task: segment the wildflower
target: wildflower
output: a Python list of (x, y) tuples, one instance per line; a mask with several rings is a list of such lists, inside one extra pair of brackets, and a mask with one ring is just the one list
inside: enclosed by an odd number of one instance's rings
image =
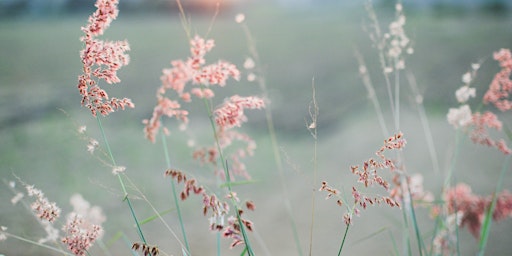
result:
[(151, 255), (155, 256), (159, 254), (159, 250), (157, 246), (151, 246), (144, 243), (134, 243), (132, 246), (132, 250), (138, 251), (140, 249), (144, 256)]
[(329, 186), (328, 185), (326, 181), (323, 181), (322, 184), (321, 189), (320, 187), (319, 191), (327, 191), (328, 193), (326, 199), (328, 199), (334, 195), (338, 195), (339, 194), (339, 190), (333, 188)]
[(114, 166), (112, 169), (112, 174), (117, 175), (121, 173), (124, 173), (126, 169), (126, 167), (124, 166)]
[(86, 131), (86, 126), (84, 125), (85, 126), (80, 126), (78, 129), (78, 133), (80, 134), (84, 134)]
[(423, 176), (420, 174), (415, 174), (405, 178), (406, 183), (403, 183), (400, 175), (394, 175), (393, 182), (395, 186), (390, 192), (390, 195), (395, 201), (400, 202), (404, 201), (408, 203), (411, 198), (413, 202), (421, 204), (433, 202), (434, 198), (432, 192), (424, 191), (423, 184)]
[(244, 108), (255, 109), (259, 109), (264, 107), (266, 105), (262, 99), (255, 97), (242, 97), (235, 95), (228, 99), (221, 107), (217, 108), (214, 112), (215, 116), (215, 120), (218, 126), (230, 128), (236, 126), (240, 127), (243, 122), (247, 121), (247, 118), (244, 114)]
[(469, 105), (463, 105), (458, 108), (450, 108), (448, 113), (447, 116), (448, 122), (455, 128), (464, 127), (472, 123), (472, 114)]
[(455, 93), (456, 97), (459, 103), (465, 103), (470, 98), (474, 98), (476, 95), (476, 90), (475, 88), (471, 88), (468, 86), (461, 86)]
[(498, 141), (491, 138), (488, 133), (486, 128), (491, 128), (500, 131), (502, 128), (502, 124), (494, 113), (488, 111), (482, 114), (476, 112), (472, 117), (473, 130), (471, 131), (470, 136), (471, 139), (474, 143), (496, 148), (506, 155), (512, 153), (512, 150), (508, 148), (503, 138)]
[[(237, 245), (241, 245), (245, 243), (241, 232), (241, 228), (238, 219), (238, 217), (230, 216), (228, 219), (228, 226), (224, 229), (223, 234), (224, 237), (233, 239), (231, 244), (229, 248), (233, 248), (237, 246)], [(253, 224), (251, 221), (244, 219), (241, 218), (241, 216), (243, 212), (241, 210), (239, 213), (240, 218), (242, 225), (244, 225), (247, 230), (252, 231), (253, 229)]]
[(11, 203), (14, 205), (18, 203), (24, 196), (24, 194), (20, 192), (19, 192), (11, 199)]
[(250, 72), (247, 76), (247, 81), (251, 82), (255, 81), (257, 77), (256, 74), (255, 74), (251, 72), (251, 74)]
[(218, 200), (216, 196), (213, 194), (209, 196), (205, 193), (203, 193), (203, 214), (206, 216), (210, 210), (212, 212), (209, 219), (210, 223), (210, 230), (214, 231), (215, 230), (219, 231), (223, 229), (225, 224), (224, 221), (225, 216), (229, 213), (229, 206), (226, 202), (222, 202)]
[[(100, 226), (106, 221), (106, 217), (103, 212), (102, 208), (98, 206), (93, 206), (87, 201), (79, 194), (75, 194), (70, 197), (70, 203), (73, 207), (73, 211), (69, 216), (68, 214), (68, 219), (75, 215), (79, 215), (83, 218), (84, 224), (84, 228), (88, 229), (92, 229), (91, 225), (96, 225)], [(103, 230), (101, 229), (98, 234), (98, 238), (101, 238), (103, 235)]]
[(7, 237), (4, 233), (4, 231), (8, 230), (6, 229), (8, 228), (4, 226), (0, 226), (0, 241), (3, 241), (7, 239)]
[[(358, 166), (351, 166), (350, 169), (353, 174), (359, 177), (358, 182), (363, 184), (366, 189), (376, 184), (389, 191), (389, 183), (376, 172), (380, 169), (389, 169), (393, 172), (396, 168), (395, 163), (384, 155), (385, 150), (399, 150), (403, 148), (406, 143), (402, 133), (398, 133), (384, 140), (384, 145), (375, 153), (380, 159), (380, 161), (372, 158), (363, 162), (362, 167)], [(360, 208), (365, 209), (370, 205), (385, 203), (391, 207), (400, 207), (400, 203), (391, 197), (378, 195), (372, 196), (368, 196), (360, 192), (354, 185), (351, 192), (354, 203), (352, 207), (347, 206), (348, 210), (343, 217), (344, 222), (348, 225), (352, 223), (353, 212), (358, 216), (360, 212)], [(326, 199), (328, 199), (339, 194), (339, 190), (336, 189), (329, 186), (326, 181), (323, 181), (319, 191), (327, 191), (328, 193)], [(343, 201), (339, 200), (336, 202), (340, 206), (344, 206)]]
[(53, 222), (60, 216), (61, 210), (56, 204), (55, 202), (51, 202), (46, 198), (41, 190), (37, 189), (32, 185), (26, 185), (25, 187), (27, 191), (28, 197), (35, 197), (36, 201), (31, 204), (31, 208), (34, 212), (37, 217), (43, 220), (46, 220), (50, 222)]
[[(178, 101), (169, 99), (165, 95), (168, 90), (174, 91), (181, 100), (185, 102), (190, 102), (192, 95), (201, 99), (205, 98), (209, 99), (214, 97), (214, 93), (210, 86), (214, 85), (225, 86), (228, 79), (232, 78), (236, 80), (240, 80), (240, 71), (232, 64), (226, 61), (220, 60), (213, 64), (205, 65), (206, 62), (204, 58), (205, 54), (212, 50), (215, 45), (213, 40), (206, 40), (196, 35), (190, 42), (190, 51), (191, 55), (186, 61), (176, 60), (171, 62), (172, 68), (163, 70), (163, 74), (161, 77), (162, 84), (157, 91), (157, 106), (154, 108), (152, 118), (143, 120), (145, 126), (144, 131), (147, 138), (154, 143), (156, 134), (161, 126), (161, 116), (174, 117), (184, 124), (188, 124), (188, 111), (181, 109), (181, 105)], [(192, 83), (192, 86), (199, 85), (188, 90), (186, 88), (187, 83)]]
[(92, 154), (94, 153), (94, 152), (98, 147), (99, 146), (99, 142), (96, 140), (91, 138), (90, 140), (89, 138), (89, 143), (87, 145), (87, 151)]
[(457, 252), (452, 245), (457, 242), (457, 238), (456, 229), (460, 226), (463, 213), (461, 211), (448, 215), (442, 222), (440, 227), (432, 241), (433, 245), (433, 250), (435, 253), (435, 255), (453, 255)]
[(512, 72), (512, 55), (509, 49), (502, 49), (499, 51), (494, 53), (494, 59), (498, 61), (501, 67), (501, 71), (496, 74), (490, 85), (488, 90), (485, 94), (483, 99), (485, 103), (491, 103), (501, 111), (506, 111), (512, 109), (512, 102), (508, 98), (512, 90), (512, 82), (510, 79)]
[(157, 132), (161, 125), (161, 116), (175, 117), (185, 123), (189, 122), (188, 121), (188, 111), (184, 110), (181, 110), (181, 105), (176, 101), (171, 100), (163, 97), (158, 100), (158, 104), (155, 107), (153, 111), (153, 115), (150, 120), (146, 119), (142, 121), (145, 125), (144, 131), (146, 136), (150, 141), (154, 143)]
[(245, 19), (245, 15), (242, 13), (240, 13), (235, 16), (235, 21), (238, 23), (242, 23)]
[(471, 83), (472, 79), (472, 76), (470, 72), (466, 72), (462, 77), (462, 81), (464, 84), (468, 84)]
[(244, 61), (243, 67), (248, 70), (253, 69), (255, 67), (255, 63), (253, 59), (251, 58), (246, 58), (245, 63)]
[[(473, 236), (478, 239), (479, 237), (481, 228), (485, 213), (490, 206), (492, 201), (492, 196), (484, 197), (473, 194), (470, 187), (466, 184), (462, 183), (454, 187), (447, 190), (444, 195), (444, 199), (447, 203), (448, 211), (450, 213), (456, 213), (460, 212), (462, 213), (460, 225), (462, 227), (467, 226)], [(512, 216), (512, 194), (506, 190), (497, 195), (496, 204), (492, 217), (496, 222)]]
[(127, 65), (129, 61), (129, 57), (125, 52), (130, 50), (129, 46), (127, 41), (104, 41), (96, 39), (97, 36), (102, 35), (113, 20), (117, 18), (118, 12), (118, 0), (97, 0), (95, 5), (97, 9), (88, 19), (88, 24), (81, 28), (85, 35), (79, 39), (86, 45), (80, 54), (83, 65), (83, 74), (78, 77), (78, 90), (82, 97), (82, 105), (90, 109), (94, 117), (99, 112), (103, 117), (118, 109), (133, 108), (134, 106), (130, 99), (126, 98), (121, 99), (109, 97), (105, 90), (101, 89), (94, 78), (102, 79), (109, 84), (121, 82), (116, 73), (121, 67)]
[(78, 255), (86, 255), (87, 250), (92, 246), (95, 240), (99, 237), (102, 232), (102, 228), (98, 225), (92, 225), (86, 222), (83, 217), (77, 214), (73, 214), (68, 217), (66, 225), (65, 224), (62, 230), (66, 232), (66, 236), (61, 240), (73, 254)]
[(246, 204), (247, 209), (253, 211), (255, 210), (255, 206), (254, 202), (249, 200), (250, 201), (246, 201), (245, 206)]
[(389, 32), (384, 35), (384, 38), (388, 40), (387, 44), (388, 48), (387, 51), (387, 55), (393, 62), (393, 67), (388, 67), (384, 72), (389, 73), (393, 71), (393, 69), (400, 70), (405, 68), (405, 63), (402, 54), (405, 48), (406, 53), (412, 54), (413, 50), (410, 44), (410, 40), (405, 33), (403, 28), (406, 22), (406, 18), (403, 13), (403, 9), (401, 4), (397, 4), (395, 7), (396, 13), (396, 20), (395, 20), (389, 24)]

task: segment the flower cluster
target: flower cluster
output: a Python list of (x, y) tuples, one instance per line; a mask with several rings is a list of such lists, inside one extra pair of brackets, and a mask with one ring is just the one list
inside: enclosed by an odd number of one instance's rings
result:
[[(231, 248), (244, 243), (237, 217), (233, 216), (228, 216), (230, 209), (229, 205), (227, 202), (219, 200), (219, 198), (214, 194), (209, 195), (202, 186), (198, 186), (196, 179), (188, 179), (184, 173), (178, 170), (172, 169), (165, 170), (165, 176), (169, 176), (177, 182), (178, 184), (183, 182), (185, 186), (180, 195), (181, 200), (186, 200), (192, 191), (195, 194), (201, 194), (203, 198), (203, 215), (206, 216), (210, 213), (209, 222), (209, 229), (212, 231), (222, 232), (223, 236), (233, 240)], [(252, 231), (253, 225), (251, 221), (241, 218), (241, 221), (248, 231)], [(231, 199), (238, 203), (241, 202), (234, 191), (226, 195), (226, 199)], [(251, 201), (246, 201), (245, 205), (248, 210), (254, 211), (255, 207), (254, 203)], [(244, 212), (239, 209), (239, 217)], [(228, 220), (226, 226), (226, 216)]]
[(137, 251), (140, 249), (144, 256), (146, 256), (150, 255), (155, 256), (159, 254), (159, 250), (157, 246), (151, 246), (144, 243), (134, 243), (132, 246), (132, 250)]
[(375, 45), (383, 55), (381, 57), (381, 63), (383, 67), (383, 71), (386, 73), (392, 73), (393, 71), (402, 70), (405, 68), (404, 52), (408, 54), (413, 54), (414, 51), (412, 47), (411, 41), (405, 33), (404, 26), (406, 22), (406, 18), (403, 12), (403, 8), (402, 4), (398, 3), (395, 6), (395, 13), (396, 19), (389, 24), (387, 33), (381, 34), (377, 18), (369, 3), (367, 9), (373, 22), (373, 27), (374, 31), (369, 33), (371, 38)]
[(84, 199), (80, 194), (75, 194), (69, 199), (74, 211), (68, 214), (66, 223), (62, 229), (67, 235), (60, 240), (65, 244), (70, 251), (76, 255), (83, 255), (87, 254), (87, 249), (91, 247), (96, 239), (100, 239), (103, 235), (104, 231), (101, 227), (102, 223), (106, 221), (106, 218), (101, 208), (97, 206), (91, 206), (89, 202)]
[(461, 222), (462, 212), (458, 212), (456, 213), (450, 214), (440, 221), (440, 226), (434, 237), (432, 242), (433, 248), (432, 248), (435, 255), (455, 255), (456, 253), (455, 246), (454, 246), (457, 242), (457, 236), (456, 232), (458, 227), (459, 227)]
[[(212, 85), (225, 86), (229, 77), (239, 81), (240, 73), (236, 66), (228, 62), (220, 60), (213, 64), (206, 65), (205, 54), (212, 50), (214, 46), (214, 41), (195, 36), (190, 42), (190, 56), (186, 61), (176, 60), (171, 62), (172, 68), (163, 70), (163, 74), (161, 78), (162, 84), (157, 91), (157, 97), (158, 103), (155, 107), (151, 118), (143, 120), (145, 126), (144, 130), (146, 138), (153, 142), (162, 124), (161, 117), (174, 117), (181, 122), (184, 130), (189, 121), (187, 110), (182, 109), (180, 102), (190, 102), (192, 97), (212, 99), (215, 95), (211, 87)], [(245, 109), (261, 109), (266, 105), (262, 99), (253, 96), (245, 97), (234, 95), (227, 99), (223, 104), (213, 111), (216, 125), (216, 135), (220, 145), (220, 150), (224, 150), (236, 141), (246, 144), (245, 148), (238, 148), (228, 156), (231, 161), (230, 173), (250, 179), (245, 166), (240, 160), (245, 157), (252, 155), (256, 145), (252, 139), (245, 134), (232, 130), (232, 128), (241, 126), (248, 119), (244, 112)], [(217, 145), (197, 148), (193, 154), (194, 159), (200, 160), (203, 164), (208, 162), (217, 168), (217, 158), (219, 154)], [(177, 95), (178, 100), (172, 100), (165, 95), (170, 90)], [(225, 179), (225, 171), (216, 169), (215, 173)], [(253, 68), (254, 64), (246, 60), (245, 67)], [(192, 83), (191, 89), (186, 88), (187, 83)]]
[[(455, 94), (458, 102), (461, 104), (458, 108), (450, 108), (447, 117), (448, 122), (456, 129), (463, 129), (469, 136), (474, 143), (493, 147), (505, 154), (511, 154), (512, 150), (507, 145), (503, 139), (496, 140), (490, 137), (488, 129), (493, 129), (499, 131), (502, 129), (502, 124), (497, 115), (490, 111), (472, 113), (471, 109), (467, 102), (470, 98), (476, 97), (476, 89), (469, 86), (476, 75), (476, 71), (480, 68), (480, 64), (472, 64), (471, 71), (466, 73), (462, 76), (463, 86), (457, 90)], [(500, 63), (502, 70), (496, 74), (483, 98), (483, 102), (487, 104), (492, 103), (502, 111), (506, 111), (512, 108), (512, 103), (508, 100), (509, 94), (512, 90), (512, 81), (510, 81), (510, 75), (512, 72), (512, 59), (510, 50), (506, 49), (502, 49), (494, 54), (494, 59)]]
[(394, 61), (393, 69), (400, 70), (405, 68), (404, 60), (402, 56), (405, 49), (407, 53), (412, 53), (412, 49), (410, 45), (410, 40), (405, 33), (404, 26), (406, 21), (406, 17), (403, 13), (403, 6), (399, 3), (395, 5), (396, 15), (396, 20), (389, 24), (389, 33), (384, 34), (384, 38), (389, 39), (388, 44), (387, 56)]
[(112, 21), (117, 18), (118, 12), (118, 0), (97, 0), (95, 5), (97, 9), (88, 19), (88, 24), (81, 29), (86, 34), (79, 39), (86, 45), (80, 54), (83, 65), (83, 74), (78, 77), (78, 89), (82, 97), (81, 104), (89, 109), (95, 117), (98, 112), (104, 116), (118, 109), (125, 109), (127, 106), (133, 108), (134, 106), (130, 99), (126, 98), (121, 99), (109, 97), (105, 90), (98, 86), (98, 82), (93, 78), (102, 79), (109, 84), (121, 82), (116, 73), (121, 67), (127, 65), (129, 61), (129, 56), (124, 53), (130, 49), (127, 41), (105, 41), (97, 39), (96, 37), (102, 35), (109, 26)]
[[(389, 183), (377, 173), (378, 170), (383, 169), (389, 169), (393, 172), (397, 168), (393, 160), (388, 158), (383, 154), (387, 150), (400, 150), (405, 146), (406, 142), (402, 133), (398, 133), (384, 141), (384, 145), (375, 153), (381, 160), (376, 160), (372, 158), (363, 162), (362, 171), (360, 166), (351, 166), (351, 172), (358, 177), (358, 182), (363, 184), (365, 188), (373, 187), (374, 183), (389, 191), (390, 187)], [(369, 196), (363, 194), (353, 186), (351, 193), (354, 200), (353, 207), (347, 206), (349, 209), (343, 216), (345, 224), (350, 225), (352, 221), (353, 214), (359, 215), (360, 211), (359, 207), (366, 210), (367, 206), (384, 203), (392, 207), (400, 207), (400, 203), (391, 196), (383, 196), (379, 195)], [(326, 200), (341, 193), (337, 189), (330, 187), (324, 180), (320, 189), (320, 191), (326, 191), (328, 194)], [(337, 203), (340, 207), (344, 204), (342, 200), (338, 200)]]
[(198, 186), (197, 183), (196, 179), (187, 179), (186, 175), (180, 171), (173, 169), (167, 169), (164, 175), (167, 176), (171, 176), (171, 178), (175, 179), (178, 184), (182, 182), (184, 182), (185, 186), (180, 194), (180, 199), (182, 200), (186, 200), (190, 195), (191, 190), (194, 194), (200, 194), (204, 193), (204, 189), (202, 186)]
[[(461, 213), (460, 224), (461, 227), (467, 226), (472, 235), (476, 238), (479, 238), (481, 226), (486, 212), (490, 207), (492, 200), (492, 196), (484, 197), (473, 194), (470, 187), (466, 184), (461, 183), (454, 187), (449, 189), (444, 193), (443, 198), (447, 205), (448, 214)], [(493, 220), (498, 221), (502, 220), (508, 217), (512, 217), (512, 194), (506, 190), (497, 195), (496, 205), (492, 215)]]
[(91, 247), (96, 239), (103, 233), (101, 226), (88, 223), (83, 217), (77, 214), (71, 214), (68, 218), (66, 225), (62, 228), (66, 235), (62, 240), (62, 241), (73, 254), (78, 255), (86, 255), (87, 249)]
[(434, 195), (430, 192), (424, 190), (423, 185), (423, 176), (420, 174), (413, 174), (415, 175), (408, 176), (401, 180), (401, 175), (395, 175), (392, 181), (394, 185), (390, 192), (390, 196), (396, 201), (401, 202), (407, 202), (408, 205), (410, 200), (416, 205), (423, 205), (431, 203), (434, 201)]
[(503, 112), (512, 109), (512, 102), (508, 99), (512, 90), (512, 82), (510, 78), (512, 71), (512, 55), (509, 49), (502, 49), (499, 51), (494, 53), (494, 59), (498, 61), (501, 67), (501, 71), (496, 74), (483, 98), (484, 103), (491, 103)]
[(244, 109), (261, 109), (266, 105), (262, 99), (255, 97), (242, 97), (235, 95), (229, 98), (222, 106), (218, 108), (214, 111), (216, 124), (220, 127), (223, 127), (227, 129), (234, 127), (240, 127), (242, 123), (247, 121), (247, 118), (244, 114)]
[(26, 185), (25, 187), (27, 191), (28, 196), (37, 198), (31, 205), (32, 209), (38, 218), (42, 220), (46, 220), (49, 222), (53, 222), (60, 216), (61, 210), (56, 204), (55, 202), (51, 202), (46, 198), (41, 190), (37, 189), (32, 185)]
[[(224, 237), (232, 239), (232, 244), (231, 242), (230, 248), (234, 248), (235, 246), (240, 245), (245, 243), (241, 231), (240, 225), (237, 217), (231, 216), (228, 219), (228, 226), (224, 229), (223, 234)], [(253, 224), (251, 221), (241, 218), (243, 211), (239, 209), (240, 222), (241, 220), (242, 225), (244, 225), (247, 230), (252, 231), (253, 231)]]
[[(231, 248), (244, 243), (243, 237), (241, 233), (240, 223), (249, 231), (253, 231), (253, 223), (249, 220), (242, 218), (243, 210), (238, 210), (238, 216), (240, 216), (240, 222), (238, 221), (238, 217), (229, 215), (226, 226), (225, 219), (228, 214), (230, 209), (228, 204), (219, 200), (215, 194), (209, 195), (207, 193), (203, 193), (203, 214), (206, 216), (211, 211), (210, 222), (210, 230), (222, 232), (223, 236), (233, 240), (230, 247)], [(248, 210), (254, 210), (255, 206), (252, 201), (248, 201), (244, 204)], [(239, 203), (236, 193), (232, 192), (225, 197), (230, 198)]]
[[(157, 91), (157, 98), (158, 102), (153, 111), (152, 118), (143, 120), (145, 127), (144, 131), (146, 136), (150, 141), (154, 142), (158, 130), (161, 126), (161, 117), (166, 116), (170, 118), (175, 117), (184, 124), (188, 123), (188, 111), (181, 109), (181, 105), (178, 101), (169, 99), (165, 94), (169, 90), (173, 90), (182, 101), (187, 102), (191, 102), (191, 95), (201, 98), (212, 98), (215, 94), (210, 88), (211, 85), (225, 86), (227, 81), (230, 77), (236, 80), (240, 79), (240, 73), (236, 66), (226, 61), (220, 60), (216, 63), (205, 66), (206, 61), (203, 56), (214, 48), (214, 40), (206, 40), (196, 35), (190, 42), (190, 51), (191, 55), (186, 61), (180, 60), (171, 61), (172, 68), (163, 70), (163, 74), (161, 77), (162, 84)], [(194, 86), (190, 89), (186, 91), (186, 84), (190, 82)]]

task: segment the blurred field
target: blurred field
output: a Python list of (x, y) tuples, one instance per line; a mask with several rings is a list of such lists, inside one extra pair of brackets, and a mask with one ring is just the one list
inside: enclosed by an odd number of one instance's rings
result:
[[(256, 42), (267, 81), (281, 150), (286, 157), (285, 174), (304, 252), (308, 246), (312, 191), (321, 185), (312, 183), (313, 140), (305, 126), (313, 77), (320, 109), (318, 151), (319, 179), (348, 188), (356, 181), (349, 171), (349, 166), (360, 163), (373, 155), (383, 139), (375, 114), (357, 74), (358, 66), (353, 54), (355, 48), (362, 52), (367, 62), (383, 106), (387, 107), (385, 91), (376, 62), (376, 53), (361, 26), (366, 18), (363, 6), (344, 7), (335, 5), (319, 6), (312, 9), (288, 8), (267, 3), (235, 7), (219, 14), (208, 37), (215, 39), (216, 46), (207, 58), (212, 61), (221, 58), (241, 66), (249, 53), (243, 31), (232, 19), (237, 12), (244, 12)], [(88, 13), (51, 19), (0, 20), (0, 179), (13, 180), (12, 173), (41, 189), (66, 211), (70, 209), (69, 196), (79, 192), (94, 205), (100, 205), (107, 214), (105, 244), (120, 230), (135, 241), (136, 234), (117, 181), (110, 171), (86, 152), (86, 142), (77, 139), (73, 122), (86, 125), (91, 136), (101, 140), (96, 121), (81, 105), (75, 82), (81, 67), (78, 53), (82, 46), (79, 38)], [(150, 117), (162, 68), (169, 66), (169, 60), (188, 57), (188, 43), (177, 14), (149, 16), (126, 14), (119, 17), (103, 37), (113, 40), (127, 39), (131, 46), (131, 63), (120, 71), (121, 84), (106, 89), (111, 96), (129, 97), (136, 103), (136, 109), (115, 113), (103, 122), (117, 161), (126, 166), (128, 175), (160, 211), (173, 207), (169, 180), (162, 179), (165, 163), (160, 143), (152, 144), (144, 139), (141, 120)], [(477, 94), (481, 95), (499, 67), (491, 59), (492, 51), (512, 47), (512, 15), (496, 16), (476, 12), (453, 16), (436, 15), (426, 10), (405, 10), (408, 19), (406, 29), (415, 46), (415, 53), (407, 61), (407, 66), (414, 74), (423, 93), (442, 171), (446, 170), (454, 150), (454, 132), (444, 119), (448, 108), (455, 105), (454, 92), (461, 84), (461, 75), (467, 71), (471, 62), (486, 59), (477, 79)], [(296, 251), (286, 215), (263, 112), (253, 111), (244, 129), (258, 142), (257, 154), (246, 163), (256, 183), (235, 188), (240, 197), (255, 200), (257, 211), (248, 215), (258, 231), (252, 239), (257, 255), (268, 254), (258, 240), (262, 240), (272, 255), (295, 255)], [(400, 241), (401, 214), (398, 210), (377, 207), (362, 213), (349, 233), (345, 255), (373, 255), (392, 254), (391, 238), (387, 230), (368, 240), (364, 238), (386, 227)], [(423, 173), (426, 187), (438, 195), (444, 175), (433, 172), (424, 135), (410, 91), (404, 81), (402, 96), (402, 129), (409, 143), (404, 152), (409, 173)], [(490, 194), (496, 184), (503, 157), (493, 150), (473, 145), (466, 140), (457, 163), (456, 180), (470, 184), (476, 194)], [(344, 211), (317, 193), (313, 255), (334, 255), (337, 251), (344, 227), (341, 217)], [(8, 227), (10, 232), (37, 240), (44, 232), (21, 205), (10, 206), (11, 192), (4, 186), (0, 188), (0, 225)], [(199, 197), (183, 203), (193, 255), (214, 255), (215, 237), (207, 230), (208, 220), (202, 217)], [(202, 183), (215, 186), (210, 172), (192, 160), (184, 137), (176, 130), (170, 137), (171, 159), (177, 167), (194, 173)], [(505, 255), (511, 251), (512, 220), (493, 225), (487, 255)], [(181, 255), (176, 241), (157, 220), (143, 227), (151, 244), (156, 244), (167, 254)], [(10, 239), (0, 243), (0, 255), (53, 255), (49, 251)], [(211, 144), (210, 131), (202, 105), (190, 106), (198, 119), (191, 128), (200, 143)], [(245, 82), (229, 84), (219, 92), (219, 104), (224, 94), (261, 94), (257, 85)], [(210, 24), (211, 15), (191, 14), (192, 31), (204, 36)], [(465, 229), (461, 234), (462, 255), (473, 255), (477, 248), (475, 241)], [(130, 252), (121, 239), (111, 244), (113, 255), (126, 255)], [(142, 200), (136, 200), (136, 210), (142, 219), (153, 215)], [(427, 214), (419, 210), (420, 223), (426, 235), (433, 230)], [(387, 10), (377, 10), (383, 24), (394, 15)], [(179, 228), (174, 212), (165, 216), (177, 233)], [(503, 188), (511, 188), (512, 176), (508, 174)], [(240, 255), (240, 250), (226, 251), (222, 255)], [(96, 246), (91, 255), (103, 255)]]

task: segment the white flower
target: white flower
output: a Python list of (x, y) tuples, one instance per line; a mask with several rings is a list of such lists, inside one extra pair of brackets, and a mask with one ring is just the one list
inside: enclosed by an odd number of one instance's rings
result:
[(469, 105), (463, 105), (457, 109), (455, 108), (450, 108), (447, 117), (448, 122), (455, 128), (463, 127), (470, 124), (472, 121), (472, 113), (470, 108)]
[(476, 95), (476, 90), (475, 88), (471, 88), (467, 86), (462, 86), (462, 87), (458, 89), (455, 93), (457, 99), (459, 103), (464, 103), (471, 97), (473, 97), (473, 99)]
[(245, 19), (245, 15), (242, 13), (240, 13), (235, 16), (235, 21), (238, 23), (242, 23)]
[(246, 58), (246, 59), (243, 65), (245, 69), (253, 69), (255, 67), (255, 63), (253, 59), (251, 58)]
[(462, 80), (464, 84), (469, 84), (471, 81), (472, 80), (471, 73), (467, 72), (462, 76)]

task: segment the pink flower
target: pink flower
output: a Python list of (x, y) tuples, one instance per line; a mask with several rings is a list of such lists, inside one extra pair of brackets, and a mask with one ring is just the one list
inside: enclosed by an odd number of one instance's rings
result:
[(119, 109), (125, 109), (125, 107), (133, 108), (134, 104), (127, 98), (120, 99), (114, 98), (109, 98), (108, 94), (98, 86), (95, 78), (102, 79), (109, 84), (121, 82), (116, 73), (121, 67), (127, 65), (129, 61), (129, 57), (125, 52), (130, 50), (129, 46), (127, 41), (104, 41), (96, 39), (95, 37), (103, 34), (105, 30), (118, 15), (118, 10), (117, 8), (118, 0), (97, 0), (96, 4), (97, 10), (89, 18), (87, 26), (81, 28), (85, 35), (79, 39), (86, 44), (80, 54), (83, 65), (83, 74), (78, 77), (78, 88), (79, 92), (82, 96), (82, 105), (90, 109), (91, 112), (95, 117), (98, 112), (104, 116)]
[[(472, 194), (471, 188), (467, 185), (462, 183), (455, 187), (447, 190), (444, 195), (444, 199), (447, 204), (449, 213), (455, 213), (462, 212), (461, 223), (462, 228), (467, 225), (470, 232), (475, 238), (479, 238), (481, 226), (485, 215), (485, 213), (490, 206), (492, 201), (492, 196), (483, 197)], [(509, 191), (504, 191), (498, 195), (495, 208), (492, 216), (495, 221), (503, 220), (508, 217), (512, 217), (512, 195)]]
[(151, 119), (146, 119), (142, 121), (145, 126), (144, 131), (146, 136), (150, 141), (154, 143), (156, 135), (161, 125), (161, 116), (175, 117), (179, 120), (184, 123), (188, 123), (188, 111), (181, 109), (181, 105), (177, 102), (164, 97), (159, 98), (157, 106), (155, 106)]
[(491, 138), (488, 133), (487, 128), (492, 128), (499, 131), (502, 129), (502, 124), (494, 113), (488, 111), (482, 114), (478, 113), (473, 114), (472, 120), (473, 128), (470, 134), (470, 137), (474, 143), (496, 148), (504, 154), (511, 154), (512, 150), (508, 148), (504, 140), (497, 141)]
[(33, 186), (25, 185), (28, 196), (36, 198), (36, 201), (31, 204), (32, 209), (38, 218), (46, 220), (50, 222), (53, 222), (60, 216), (61, 210), (56, 204), (55, 202), (51, 202), (46, 198), (41, 190), (37, 189)]
[(512, 55), (509, 49), (501, 49), (500, 51), (494, 53), (494, 59), (497, 60), (502, 68), (502, 70), (495, 75), (490, 85), (488, 90), (484, 96), (484, 103), (493, 103), (496, 107), (502, 111), (506, 111), (512, 109), (512, 102), (508, 98), (512, 90), (512, 82), (510, 78), (512, 71)]
[(102, 228), (98, 225), (92, 225), (86, 222), (80, 215), (75, 214), (70, 216), (66, 224), (63, 228), (67, 235), (62, 239), (62, 242), (67, 245), (68, 249), (75, 255), (86, 255), (87, 250), (92, 246), (95, 240), (99, 237), (102, 232)]
[(215, 120), (218, 126), (222, 127), (231, 128), (235, 126), (240, 127), (242, 123), (247, 121), (247, 118), (244, 114), (244, 109), (259, 109), (264, 108), (265, 104), (263, 100), (259, 98), (251, 96), (252, 97), (242, 97), (235, 95), (230, 98), (220, 107), (214, 111), (215, 116)]
[[(180, 60), (175, 60), (171, 62), (172, 67), (168, 69), (164, 69), (161, 78), (162, 84), (157, 92), (158, 105), (154, 108), (152, 119), (142, 121), (146, 126), (144, 130), (147, 138), (153, 143), (161, 125), (160, 117), (164, 115), (171, 117), (176, 117), (185, 123), (188, 121), (187, 117), (188, 111), (180, 109), (181, 107), (178, 101), (171, 100), (165, 96), (166, 92), (170, 89), (184, 102), (191, 102), (191, 95), (201, 99), (205, 98), (209, 99), (214, 97), (214, 91), (209, 86), (214, 85), (225, 86), (228, 79), (233, 78), (239, 81), (240, 73), (236, 66), (226, 61), (219, 61), (213, 64), (205, 65), (206, 62), (204, 58), (205, 54), (212, 50), (214, 44), (214, 40), (206, 40), (196, 35), (190, 42), (190, 51), (191, 55), (186, 61)], [(200, 86), (192, 87), (188, 91), (186, 87), (187, 83)]]

